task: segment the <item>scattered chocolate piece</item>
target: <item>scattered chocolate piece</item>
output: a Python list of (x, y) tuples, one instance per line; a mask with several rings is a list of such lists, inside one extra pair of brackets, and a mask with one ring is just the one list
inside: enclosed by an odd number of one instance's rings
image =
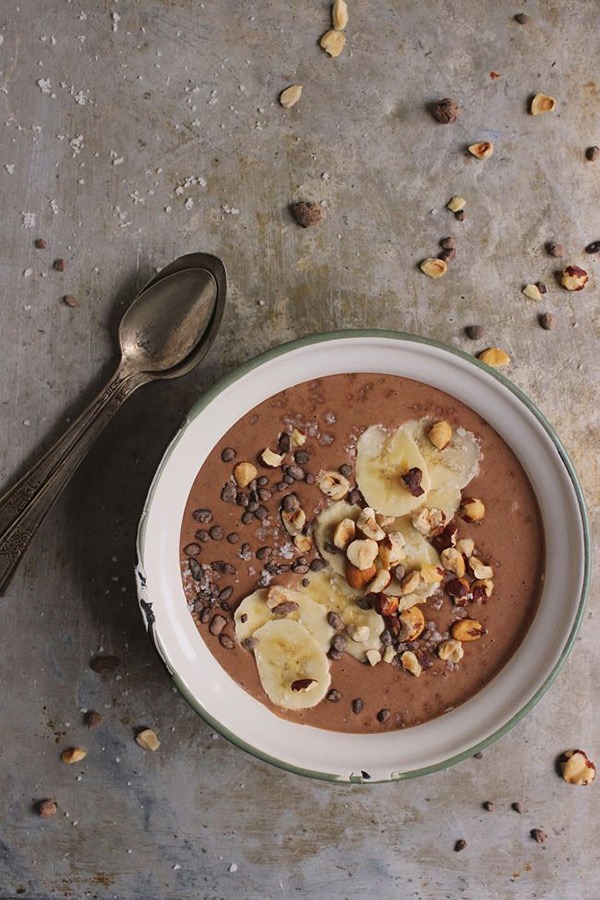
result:
[(222, 500), (227, 503), (234, 503), (237, 501), (237, 497), (238, 493), (236, 484), (232, 481), (227, 481), (223, 487), (220, 495)]
[(242, 641), (242, 646), (249, 651), (253, 651), (257, 645), (258, 641), (255, 637), (248, 637)]
[(547, 312), (540, 314), (538, 319), (540, 326), (545, 330), (554, 330), (556, 326), (556, 317), (552, 314)]
[(217, 613), (212, 619), (209, 626), (209, 630), (211, 634), (215, 635), (219, 635), (227, 625), (227, 621), (225, 617), (224, 617)]
[(282, 498), (281, 505), (283, 509), (290, 512), (298, 509), (300, 505), (300, 502), (296, 494), (292, 493), (289, 493)]
[(206, 523), (212, 520), (212, 512), (207, 509), (197, 509), (192, 512), (193, 518), (197, 521), (201, 523)]
[(311, 473), (306, 473), (305, 478), (305, 483), (311, 485), (315, 483), (315, 476)]
[(333, 689), (327, 693), (326, 698), (329, 701), (335, 703), (339, 702), (341, 699), (341, 694), (337, 690)]
[(587, 161), (596, 161), (600, 156), (600, 147), (596, 146), (591, 146), (586, 149), (586, 153), (585, 153)]
[(286, 454), (290, 452), (291, 446), (291, 435), (287, 432), (283, 432), (280, 436), (278, 442), (280, 452)]
[(323, 207), (318, 203), (310, 201), (301, 201), (291, 204), (290, 208), (295, 221), (304, 228), (316, 225), (320, 223), (323, 217)]
[(45, 799), (38, 802), (36, 806), (38, 814), (41, 818), (48, 818), (53, 816), (56, 814), (58, 807), (56, 801), (49, 799)]
[(259, 505), (254, 512), (254, 517), (261, 521), (268, 517), (268, 511), (266, 507)]
[(201, 549), (198, 543), (190, 543), (183, 548), (183, 552), (188, 556), (197, 556), (200, 552)]
[(520, 802), (515, 802), (511, 804), (511, 808), (518, 814), (522, 814), (526, 811)]
[(440, 240), (440, 245), (443, 249), (452, 250), (456, 250), (456, 243), (453, 237), (447, 237)]
[(544, 283), (540, 282), (536, 282), (535, 284), (541, 294), (543, 295), (547, 293), (547, 287)]
[(377, 714), (377, 718), (379, 722), (383, 723), (388, 720), (391, 714), (390, 710), (386, 708), (382, 708), (384, 709), (379, 710)]
[(456, 250), (453, 248), (448, 248), (442, 250), (439, 255), (439, 258), (443, 260), (444, 262), (448, 262), (453, 261), (456, 257)]
[(310, 570), (314, 572), (322, 571), (326, 566), (325, 561), (319, 558), (314, 558), (311, 562), (309, 566)]
[(84, 721), (88, 728), (96, 728), (101, 724), (102, 720), (102, 716), (99, 712), (92, 710), (85, 712)]
[(478, 759), (479, 760), (483, 758), (483, 753), (480, 751), (479, 751), (474, 754), (474, 758)]
[(207, 624), (210, 619), (212, 615), (212, 611), (210, 607), (205, 607), (202, 611), (200, 615), (200, 622), (203, 624)]
[(220, 634), (219, 639), (220, 644), (226, 649), (233, 649), (235, 646), (235, 642), (232, 637), (226, 634)]
[(269, 480), (268, 476), (260, 476), (257, 480), (257, 485), (260, 487), (264, 487), (269, 484)]
[(308, 463), (310, 458), (308, 453), (303, 450), (298, 450), (294, 455), (294, 460), (298, 465), (303, 466)]
[(493, 802), (489, 801), (485, 801), (483, 804), (483, 808), (490, 812), (494, 812), (496, 808), (495, 804)]
[(227, 586), (220, 591), (218, 595), (218, 599), (220, 603), (228, 601), (231, 597), (233, 593), (233, 586)]
[(239, 535), (237, 533), (233, 532), (227, 535), (227, 540), (230, 544), (234, 544), (238, 543), (239, 539)]
[(39, 238), (34, 241), (34, 246), (38, 249), (46, 249), (47, 247), (47, 242), (44, 238)]
[(466, 848), (467, 846), (467, 842), (466, 840), (461, 838), (456, 841), (454, 847), (454, 851), (456, 852), (460, 852)]
[(120, 660), (117, 656), (108, 654), (104, 655), (95, 655), (90, 661), (90, 667), (97, 673), (103, 673), (112, 671), (120, 664)]
[(207, 531), (203, 529), (200, 529), (195, 532), (195, 536), (199, 541), (204, 542), (208, 542), (210, 539), (209, 535)]
[(270, 546), (264, 546), (259, 549), (256, 553), (257, 559), (262, 560), (267, 560), (272, 556), (273, 550)]
[(514, 16), (514, 18), (518, 23), (522, 25), (526, 25), (530, 20), (529, 16), (523, 13), (519, 13)]
[(585, 252), (589, 254), (595, 254), (600, 252), (600, 240), (592, 242), (585, 247)]
[(565, 256), (565, 251), (563, 245), (556, 242), (549, 242), (546, 246), (547, 253), (552, 257), (556, 258), (560, 258)]
[(242, 514), (241, 520), (244, 525), (247, 525), (251, 523), (253, 519), (253, 515), (252, 512), (247, 511)]
[(194, 557), (190, 557), (187, 561), (192, 577), (195, 581), (202, 582), (205, 578), (203, 569), (199, 562)]
[(362, 495), (358, 489), (353, 489), (348, 495), (348, 502), (353, 505), (360, 505), (362, 500)]
[(64, 259), (60, 258), (55, 260), (54, 261), (52, 265), (53, 267), (56, 271), (62, 272), (64, 271), (66, 266), (65, 261)]
[(400, 477), (407, 489), (412, 496), (417, 497), (421, 496), (424, 492), (423, 488), (421, 488), (422, 470), (417, 467), (413, 467)]
[(278, 604), (272, 609), (273, 614), (283, 615), (287, 615), (293, 612), (296, 612), (299, 608), (299, 604), (294, 601), (285, 601)]
[(224, 529), (220, 526), (215, 525), (210, 528), (209, 533), (210, 538), (217, 541), (223, 539), (224, 535)]
[(75, 308), (79, 306), (79, 300), (76, 296), (71, 294), (63, 295), (63, 300), (64, 304), (71, 308)]
[(537, 828), (533, 828), (530, 832), (531, 837), (538, 843), (546, 843), (548, 835), (543, 829)]
[(363, 709), (364, 704), (362, 698), (355, 698), (352, 702), (351, 707), (352, 705), (352, 712), (355, 714), (359, 714)]
[(453, 123), (457, 120), (459, 112), (459, 106), (452, 98), (444, 98), (434, 103), (431, 108), (431, 112), (434, 118), (439, 122), (443, 124), (449, 124)]
[(221, 458), (223, 462), (228, 462), (236, 458), (236, 453), (235, 449), (227, 447), (229, 448), (224, 448), (221, 454)]
[(466, 214), (464, 208), (463, 210), (459, 210), (454, 213), (455, 219), (459, 221), (464, 221)]
[(316, 683), (314, 679), (310, 678), (304, 678), (295, 680), (291, 684), (291, 689), (294, 691), (301, 691), (303, 692), (308, 690)]
[(337, 631), (341, 631), (344, 627), (344, 623), (340, 616), (332, 610), (327, 613), (327, 621), (329, 625)]

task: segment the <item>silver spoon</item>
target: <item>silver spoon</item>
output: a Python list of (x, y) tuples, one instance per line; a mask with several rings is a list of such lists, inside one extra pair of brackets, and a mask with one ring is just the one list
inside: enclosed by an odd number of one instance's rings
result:
[(39, 526), (100, 433), (122, 404), (138, 387), (152, 380), (174, 378), (189, 373), (207, 353), (215, 337), (222, 317), (226, 293), (226, 271), (220, 260), (207, 254), (195, 253), (182, 256), (165, 268), (144, 287), (124, 314), (119, 329), (121, 360), (115, 373), (104, 389), (47, 452), (0, 500), (0, 594), (4, 590)]

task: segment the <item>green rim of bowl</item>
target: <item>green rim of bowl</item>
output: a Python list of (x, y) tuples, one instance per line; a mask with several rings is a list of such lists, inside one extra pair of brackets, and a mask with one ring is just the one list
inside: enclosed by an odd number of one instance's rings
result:
[(539, 702), (563, 667), (572, 649), (583, 619), (590, 584), (591, 552), (590, 527), (582, 489), (568, 454), (549, 422), (527, 395), (500, 373), (464, 351), (431, 339), (397, 331), (373, 329), (349, 329), (310, 335), (284, 343), (262, 353), (239, 366), (223, 377), (194, 404), (186, 417), (186, 421), (166, 451), (150, 486), (138, 528), (137, 545), (138, 560), (143, 569), (143, 551), (147, 516), (158, 480), (182, 431), (202, 412), (205, 407), (227, 387), (254, 369), (275, 358), (308, 345), (352, 338), (383, 338), (412, 343), (427, 345), (451, 354), (484, 371), (498, 381), (526, 406), (542, 426), (554, 444), (572, 483), (577, 499), (583, 532), (584, 554), (583, 579), (576, 617), (561, 654), (548, 676), (532, 697), (508, 722), (471, 748), (433, 765), (391, 775), (384, 779), (366, 779), (359, 774), (348, 779), (332, 774), (302, 768), (272, 757), (242, 740), (208, 713), (177, 674), (176, 670), (160, 645), (159, 636), (150, 632), (158, 652), (165, 663), (175, 685), (190, 705), (213, 729), (235, 745), (258, 759), (295, 774), (340, 784), (372, 784), (399, 781), (441, 771), (467, 759), (505, 735)]

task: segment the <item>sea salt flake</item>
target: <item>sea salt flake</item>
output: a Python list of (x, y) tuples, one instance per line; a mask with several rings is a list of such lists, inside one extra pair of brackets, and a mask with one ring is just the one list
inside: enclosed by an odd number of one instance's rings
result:
[(8, 174), (11, 175), (14, 173), (15, 169), (15, 165), (13, 164), (5, 164), (4, 167)]
[(56, 200), (50, 200), (49, 203), (51, 210), (54, 215), (58, 214), (60, 210), (58, 204)]
[(51, 82), (49, 78), (39, 78), (36, 82), (42, 93), (47, 94), (51, 94)]
[(83, 149), (84, 143), (83, 135), (81, 134), (72, 138), (69, 142), (69, 146), (73, 153), (73, 157), (76, 157), (81, 151)]
[(193, 206), (194, 202), (192, 198), (188, 197), (185, 202), (183, 207), (187, 210), (191, 210)]
[(117, 12), (113, 12), (111, 13), (112, 25), (112, 31), (115, 32), (118, 30), (118, 24), (121, 19), (121, 17)]
[(230, 873), (234, 873), (237, 872), (238, 868), (237, 864), (235, 863), (231, 863), (228, 870)]
[(223, 212), (223, 213), (236, 216), (239, 215), (240, 211), (238, 208), (227, 206), (229, 205), (222, 205), (221, 208)]
[(31, 228), (35, 227), (36, 223), (36, 214), (32, 212), (27, 212), (21, 211), (22, 221), (22, 227), (27, 228)]

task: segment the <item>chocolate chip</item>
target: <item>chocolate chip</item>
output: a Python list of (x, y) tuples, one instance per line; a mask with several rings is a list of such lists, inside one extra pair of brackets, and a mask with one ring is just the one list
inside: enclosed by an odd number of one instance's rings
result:
[(55, 270), (60, 272), (64, 271), (66, 266), (65, 261), (64, 259), (60, 258), (56, 259), (55, 259), (52, 265)]
[(238, 492), (236, 496), (235, 501), (238, 506), (245, 507), (249, 504), (249, 499), (248, 495), (242, 492)]
[(97, 673), (104, 673), (112, 671), (120, 665), (120, 660), (117, 656), (108, 654), (100, 655), (94, 655), (90, 661), (90, 668)]
[(258, 487), (265, 487), (269, 482), (269, 478), (266, 476), (261, 476), (257, 479), (257, 483)]
[(235, 642), (229, 635), (225, 634), (221, 634), (219, 637), (219, 641), (222, 646), (226, 649), (233, 649), (235, 646)]
[(243, 543), (240, 550), (239, 554), (240, 558), (246, 560), (250, 559), (251, 553), (251, 548), (249, 543)]
[(84, 720), (85, 723), (88, 728), (95, 728), (101, 724), (103, 716), (98, 712), (93, 710), (89, 710), (85, 713)]
[(209, 531), (209, 535), (211, 539), (218, 541), (223, 539), (225, 534), (224, 529), (220, 526), (216, 525), (211, 527)]
[(278, 482), (275, 486), (275, 490), (278, 492), (281, 492), (287, 489), (288, 485), (285, 482), (281, 481), (282, 482)]
[(546, 246), (547, 253), (552, 257), (556, 258), (560, 258), (565, 256), (565, 252), (564, 247), (560, 244), (556, 242), (549, 242)]
[(286, 475), (290, 476), (294, 481), (300, 481), (304, 480), (305, 476), (305, 472), (300, 466), (296, 465), (289, 465), (286, 470)]
[(284, 432), (280, 434), (278, 441), (278, 445), (281, 453), (288, 454), (291, 448), (291, 436), (288, 432)]
[(480, 750), (473, 755), (473, 757), (479, 760), (483, 758), (483, 754)]
[(299, 608), (299, 604), (294, 601), (285, 601), (278, 604), (272, 609), (273, 614), (287, 615), (293, 612), (296, 612)]
[(221, 602), (229, 600), (233, 593), (233, 586), (228, 586), (219, 592), (218, 597), (219, 602)]
[(511, 804), (511, 808), (518, 814), (522, 814), (526, 811), (520, 802), (515, 802)]
[(470, 325), (466, 326), (464, 330), (467, 336), (472, 340), (478, 340), (482, 339), (485, 334), (485, 328), (480, 325)]
[(339, 553), (340, 551), (334, 544), (329, 541), (325, 541), (324, 544), (324, 549), (328, 552), (335, 555)]
[(516, 20), (519, 24), (523, 25), (527, 24), (530, 20), (529, 16), (523, 13), (519, 13), (514, 16), (515, 22)]
[(186, 545), (183, 549), (184, 554), (191, 556), (195, 556), (199, 554), (201, 549), (199, 545), (195, 543), (191, 543)]
[(299, 450), (295, 452), (294, 457), (295, 462), (299, 465), (302, 466), (306, 465), (309, 461), (310, 458), (308, 453), (303, 450)]
[(335, 703), (339, 702), (341, 699), (341, 695), (339, 691), (332, 689), (327, 693), (326, 698), (329, 701)]
[(311, 201), (300, 201), (290, 205), (291, 212), (296, 222), (304, 228), (310, 227), (319, 224), (323, 217), (323, 209), (319, 203)]
[(63, 296), (63, 300), (64, 304), (71, 308), (77, 308), (79, 305), (79, 298), (72, 294), (68, 294)]
[(435, 102), (431, 107), (431, 112), (434, 118), (439, 122), (443, 124), (449, 124), (453, 123), (457, 120), (459, 112), (459, 106), (452, 98), (445, 98)]
[(208, 509), (197, 509), (192, 512), (193, 518), (197, 521), (201, 523), (206, 523), (212, 520), (212, 512)]
[(331, 640), (331, 646), (337, 651), (343, 653), (346, 649), (347, 645), (347, 641), (345, 637), (341, 634), (335, 634)]
[(466, 840), (461, 838), (456, 841), (454, 847), (454, 851), (456, 852), (460, 852), (466, 848), (467, 846), (467, 842)]
[(306, 557), (305, 556), (301, 556), (297, 558), (296, 563), (296, 564), (303, 565), (307, 565), (308, 561)]
[(259, 549), (256, 553), (256, 557), (260, 560), (266, 560), (270, 558), (273, 553), (273, 549), (268, 546), (264, 546)]
[(258, 641), (255, 637), (248, 637), (241, 642), (243, 647), (249, 651), (253, 651), (257, 645)]
[(259, 488), (257, 492), (260, 501), (267, 502), (272, 498), (272, 492), (267, 489), (263, 488)]
[(548, 835), (543, 829), (537, 828), (533, 828), (530, 832), (531, 837), (538, 843), (546, 843)]
[(300, 564), (297, 562), (291, 566), (291, 570), (296, 574), (306, 574), (309, 570), (309, 566), (305, 564)]
[(303, 587), (308, 587), (310, 584), (310, 580), (306, 577), (302, 579), (301, 583)]
[(600, 240), (592, 242), (585, 247), (585, 252), (589, 254), (595, 254), (600, 252)]
[(235, 449), (230, 447), (226, 447), (228, 448), (224, 448), (221, 454), (221, 458), (224, 462), (228, 462), (234, 459), (237, 455)]
[(482, 804), (483, 808), (490, 812), (494, 812), (496, 808), (494, 803), (490, 801), (486, 801)]
[(327, 653), (328, 658), (332, 660), (332, 661), (336, 661), (342, 658), (343, 654), (342, 652), (337, 650), (333, 647), (330, 647)]
[(390, 710), (386, 708), (382, 708), (384, 709), (379, 710), (377, 714), (377, 718), (379, 722), (383, 723), (388, 720), (391, 714)]
[(536, 286), (541, 294), (546, 294), (547, 292), (547, 287), (544, 283), (540, 282), (536, 282)]
[(47, 247), (47, 242), (44, 238), (39, 238), (34, 241), (34, 246), (38, 249), (46, 249)]
[(586, 149), (586, 159), (589, 161), (596, 161), (600, 156), (600, 147), (596, 146), (591, 146)]
[(448, 250), (456, 249), (456, 244), (455, 239), (451, 237), (447, 237), (440, 240), (440, 244), (443, 249), (450, 249)]
[(283, 477), (283, 480), (286, 485), (290, 485), (294, 483), (295, 479), (290, 475), (286, 473)]
[(257, 481), (258, 480), (254, 479), (248, 483), (248, 488), (251, 492), (255, 492), (257, 487)]
[(213, 567), (218, 567), (218, 571), (223, 573), (233, 575), (237, 573), (236, 567), (230, 563), (226, 561), (219, 561), (212, 563)]
[(227, 619), (223, 616), (217, 613), (211, 620), (209, 628), (210, 633), (216, 636), (220, 634), (227, 625)]
[(343, 621), (337, 613), (333, 611), (329, 611), (327, 615), (327, 621), (329, 625), (337, 631), (341, 631), (344, 627)]
[(400, 477), (412, 497), (418, 497), (424, 494), (424, 490), (420, 487), (423, 473), (421, 469), (417, 467), (412, 467), (405, 474)]
[(353, 714), (359, 714), (363, 709), (364, 704), (362, 698), (355, 698), (352, 702), (351, 706)]
[(245, 512), (244, 512), (241, 518), (241, 522), (246, 525), (250, 524), (251, 523), (253, 519), (253, 515), (251, 512), (247, 511)]
[(220, 495), (222, 500), (227, 503), (232, 503), (236, 502), (237, 498), (237, 489), (235, 483), (232, 481), (228, 481), (223, 487)]
[(556, 318), (553, 314), (546, 312), (547, 313), (540, 314), (538, 320), (541, 327), (545, 330), (554, 330), (556, 326)]
[(322, 571), (326, 566), (325, 561), (319, 558), (314, 558), (311, 562), (309, 567), (311, 571), (316, 572)]
[(347, 498), (349, 503), (353, 505), (360, 505), (363, 499), (361, 492), (357, 489), (353, 489), (355, 490), (350, 491)]
[(257, 510), (259, 505), (257, 500), (249, 500), (247, 507), (247, 512), (252, 513), (253, 513)]
[(348, 464), (344, 464), (339, 467), (340, 474), (347, 478), (352, 476), (353, 472), (352, 466)]
[(261, 521), (267, 518), (268, 514), (268, 509), (260, 504), (254, 512), (254, 516)]
[(210, 607), (205, 607), (202, 611), (200, 615), (200, 622), (205, 625), (210, 619), (212, 615), (212, 611)]
[(459, 210), (454, 213), (455, 219), (459, 221), (464, 221), (464, 220), (466, 216), (464, 209), (463, 210)]
[(315, 476), (311, 473), (306, 473), (304, 480), (306, 484), (307, 484), (311, 485), (315, 483)]
[(290, 512), (294, 511), (298, 509), (300, 505), (300, 501), (295, 493), (289, 493), (282, 498), (281, 505), (284, 510)]
[(206, 542), (210, 540), (209, 534), (207, 530), (200, 529), (195, 532), (196, 539), (202, 542)]
[(456, 257), (456, 250), (452, 248), (442, 250), (438, 255), (438, 258), (442, 259), (445, 262), (449, 262), (453, 261)]
[(239, 535), (237, 533), (233, 532), (227, 535), (227, 540), (230, 544), (234, 544), (238, 543), (239, 539)]

